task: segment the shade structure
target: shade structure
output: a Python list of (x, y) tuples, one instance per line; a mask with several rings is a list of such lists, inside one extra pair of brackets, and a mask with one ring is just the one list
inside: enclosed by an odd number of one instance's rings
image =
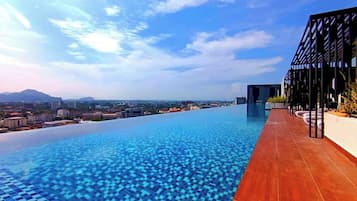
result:
[[(317, 14), (310, 16), (302, 36), (295, 54), (292, 60), (290, 69), (286, 75), (284, 81), (286, 93), (292, 111), (300, 109), (309, 110), (309, 117), (311, 120), (320, 118), (322, 123), (317, 130), (311, 128), (318, 128), (317, 121), (309, 121), (309, 136), (323, 138), (324, 134), (324, 126), (323, 121), (325, 108), (337, 107), (339, 96), (348, 92), (347, 88), (350, 83), (355, 81), (356, 77), (356, 55), (357, 33), (357, 7)], [(321, 113), (321, 118), (317, 115)], [(311, 111), (320, 111), (314, 113)]]

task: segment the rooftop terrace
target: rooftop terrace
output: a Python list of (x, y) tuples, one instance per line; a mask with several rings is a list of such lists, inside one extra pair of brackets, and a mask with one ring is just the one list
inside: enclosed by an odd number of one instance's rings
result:
[(241, 181), (233, 201), (294, 201), (308, 200), (321, 201), (357, 201), (357, 163), (351, 160), (341, 151), (334, 146), (327, 138), (321, 139), (311, 138), (307, 135), (308, 129), (302, 120), (289, 115), (288, 110), (272, 110), (266, 123), (244, 175)]

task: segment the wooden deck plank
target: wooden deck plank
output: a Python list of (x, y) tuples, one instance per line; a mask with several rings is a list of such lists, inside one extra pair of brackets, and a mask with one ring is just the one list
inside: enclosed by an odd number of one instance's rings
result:
[(249, 201), (270, 200), (283, 201), (304, 200), (321, 201), (346, 200), (357, 201), (357, 166), (326, 139), (317, 139), (309, 138), (307, 126), (299, 119), (289, 115), (286, 110), (272, 110), (260, 137), (234, 198), (234, 201)]

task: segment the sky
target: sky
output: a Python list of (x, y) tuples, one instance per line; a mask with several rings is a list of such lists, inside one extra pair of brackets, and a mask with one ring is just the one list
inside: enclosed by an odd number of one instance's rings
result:
[(280, 83), (286, 73), (310, 14), (357, 6), (355, 0), (225, 0), (72, 0), (45, 1), (39, 0), (0, 0), (0, 92), (10, 92), (33, 89), (64, 98), (77, 98), (89, 96), (99, 99), (192, 100), (231, 100), (237, 96), (246, 96), (246, 84)]

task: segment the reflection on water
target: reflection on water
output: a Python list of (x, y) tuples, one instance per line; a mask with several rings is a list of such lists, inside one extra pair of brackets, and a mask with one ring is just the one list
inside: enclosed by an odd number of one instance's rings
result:
[(263, 103), (259, 103), (255, 104), (247, 104), (247, 115), (248, 119), (252, 118), (257, 119), (258, 117), (258, 119), (262, 118), (267, 119), (267, 118), (269, 114), (269, 110), (265, 110), (265, 104)]

